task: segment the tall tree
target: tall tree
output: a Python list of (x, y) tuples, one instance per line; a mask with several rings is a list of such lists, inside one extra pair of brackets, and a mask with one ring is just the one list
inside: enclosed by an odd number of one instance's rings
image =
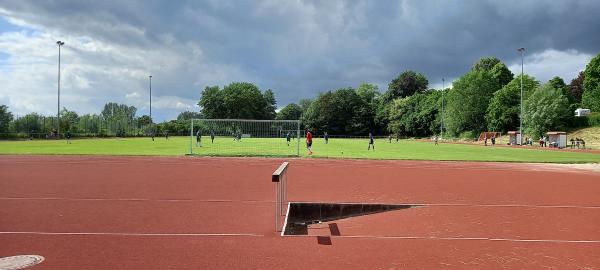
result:
[(204, 116), (209, 119), (223, 118), (228, 119), (274, 119), (275, 115), (276, 100), (273, 91), (267, 90), (263, 94), (255, 84), (244, 82), (235, 82), (225, 86), (221, 91), (217, 86), (211, 87), (206, 87), (198, 104), (202, 108), (201, 111)]
[(584, 83), (584, 91), (582, 97), (582, 102), (583, 106), (590, 109), (594, 112), (600, 112), (600, 87), (598, 87), (600, 84), (600, 54), (598, 54), (586, 65)]
[(276, 118), (278, 120), (299, 120), (302, 114), (302, 110), (300, 106), (294, 103), (290, 103), (278, 112)]
[(394, 79), (389, 83), (387, 92), (385, 94), (385, 98), (388, 102), (396, 98), (401, 98), (413, 95), (413, 94), (427, 90), (428, 86), (428, 81), (424, 75), (420, 73), (417, 73), (411, 70), (400, 73), (395, 79)]
[(298, 103), (298, 104), (300, 107), (303, 114), (310, 106), (313, 101), (312, 99), (304, 98), (306, 99), (301, 99)]
[(178, 122), (179, 121), (183, 121), (193, 119), (199, 119), (203, 118), (202, 114), (200, 112), (196, 112), (186, 111), (185, 112), (181, 112), (177, 117)]
[(507, 68), (505, 64), (501, 62), (498, 58), (494, 57), (483, 57), (478, 60), (472, 67), (471, 71), (487, 71), (491, 73), (494, 78), (498, 80), (499, 84), (501, 87), (507, 84), (512, 80), (514, 76), (512, 72)]
[(61, 130), (74, 132), (78, 132), (79, 131), (75, 130), (77, 122), (79, 121), (79, 117), (77, 113), (73, 111), (69, 111), (64, 106), (63, 108), (60, 112)]
[(499, 88), (499, 81), (493, 77), (490, 72), (482, 71), (471, 71), (464, 75), (453, 83), (453, 89), (448, 92), (445, 121), (447, 130), (454, 135), (459, 135), (465, 131), (478, 132), (485, 130), (487, 125), (485, 119), (486, 111), (494, 92)]
[(395, 99), (390, 109), (390, 116), (389, 131), (395, 134), (409, 136), (424, 137), (439, 133), (440, 131), (441, 92), (432, 90), (422, 93), (418, 93), (412, 96), (400, 99)]
[(149, 115), (143, 115), (139, 117), (138, 116), (137, 121), (138, 125), (143, 126), (145, 126), (153, 123), (153, 122)]
[[(487, 110), (486, 118), (488, 130), (494, 131), (505, 132), (509, 130), (517, 130), (519, 126), (520, 104), (521, 75), (519, 75), (509, 83), (499, 90), (494, 93)], [(539, 82), (532, 77), (525, 74), (523, 78), (523, 90), (524, 94), (523, 101), (526, 101), (528, 96), (536, 89), (539, 87)]]
[(13, 122), (13, 117), (12, 113), (8, 110), (8, 106), (4, 105), (0, 105), (0, 133), (7, 133), (9, 130), (9, 125), (12, 120)]
[(133, 120), (137, 111), (137, 108), (133, 106), (129, 106), (124, 104), (120, 104), (111, 102), (105, 104), (101, 114), (105, 119), (121, 119), (129, 121)]
[(276, 101), (274, 93), (270, 88), (263, 93), (263, 98), (266, 104), (264, 108), (264, 114), (263, 119), (267, 119), (272, 120), (270, 119), (275, 119), (276, 115), (275, 108), (276, 110)]
[(327, 131), (331, 134), (346, 134), (363, 135), (375, 128), (368, 123), (362, 121), (362, 114), (365, 110), (361, 107), (365, 104), (355, 90), (351, 88), (344, 88), (319, 94), (318, 98), (312, 102), (310, 106), (301, 118), (306, 127), (314, 129), (319, 133)]
[(570, 94), (575, 102), (577, 103), (581, 103), (582, 95), (584, 90), (583, 85), (585, 76), (583, 71), (579, 72), (579, 73), (577, 78), (573, 79), (569, 85), (570, 90)]
[(525, 110), (524, 123), (526, 133), (536, 136), (542, 136), (549, 131), (562, 129), (566, 125), (568, 117), (571, 116), (568, 100), (560, 90), (553, 87), (551, 84), (548, 83), (541, 87), (540, 87), (530, 95), (525, 104)]
[(224, 98), (223, 93), (218, 86), (208, 86), (202, 91), (201, 98), (198, 104), (201, 108), (201, 112), (206, 118), (213, 119), (227, 118), (227, 111), (224, 105)]
[(263, 96), (258, 87), (250, 83), (244, 82), (234, 82), (223, 88), (223, 104), (226, 110), (227, 118), (234, 119), (264, 119), (264, 115), (266, 104)]

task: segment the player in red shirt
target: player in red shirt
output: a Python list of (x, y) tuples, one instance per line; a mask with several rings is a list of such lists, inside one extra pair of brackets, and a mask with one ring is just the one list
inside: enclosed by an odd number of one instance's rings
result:
[(309, 129), (307, 129), (306, 136), (306, 142), (307, 148), (309, 152), (308, 154), (311, 155), (313, 154), (312, 149), (312, 134)]

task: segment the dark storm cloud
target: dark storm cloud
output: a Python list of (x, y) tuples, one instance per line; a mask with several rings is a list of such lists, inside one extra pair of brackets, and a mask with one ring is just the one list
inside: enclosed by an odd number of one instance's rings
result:
[[(509, 65), (518, 60), (517, 47), (526, 47), (529, 55), (552, 49), (560, 51), (574, 50), (580, 53), (597, 54), (600, 50), (600, 1), (299, 1), (210, 1), (0, 1), (0, 14), (54, 31), (84, 36), (121, 46), (151, 51), (173, 50), (185, 58), (191, 52), (184, 45), (195, 44), (202, 52), (201, 63), (189, 63), (178, 66), (165, 74), (160, 89), (169, 89), (170, 93), (189, 99), (198, 99), (201, 88), (207, 85), (240, 80), (251, 80), (264, 89), (273, 88), (280, 105), (314, 96), (317, 92), (369, 82), (375, 83), (385, 88), (388, 82), (400, 72), (409, 69), (424, 73), (433, 85), (443, 77), (456, 78), (468, 70), (474, 61), (483, 56), (496, 56)], [(218, 72), (207, 74), (214, 65)]]

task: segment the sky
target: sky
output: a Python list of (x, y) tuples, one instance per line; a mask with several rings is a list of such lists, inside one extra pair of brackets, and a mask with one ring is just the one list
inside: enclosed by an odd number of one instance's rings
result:
[(61, 49), (61, 106), (79, 113), (99, 113), (108, 101), (137, 106), (139, 115), (149, 114), (149, 75), (152, 75), (152, 112), (155, 121), (174, 119), (181, 111), (199, 111), (197, 104), (204, 87), (242, 81), (254, 83), (262, 90), (273, 89), (279, 108), (304, 98), (314, 98), (321, 92), (346, 87), (357, 87), (364, 82), (376, 84), (381, 92), (387, 91), (387, 84), (401, 72), (411, 69), (428, 77), (430, 88), (441, 88), (444, 77), (447, 85), (468, 71), (477, 59), (488, 56), (499, 57), (515, 74), (520, 73), (521, 58), (516, 49), (525, 46), (524, 71), (542, 82), (559, 75), (568, 84), (600, 50), (600, 0), (506, 0), (502, 1), (472, 0), (457, 1), (349, 0), (306, 1), (294, 0), (189, 0), (169, 1), (147, 0), (76, 0), (70, 1), (0, 0), (0, 104), (8, 105), (13, 114), (22, 115), (32, 112), (53, 116), (57, 110), (58, 54), (57, 39), (66, 42)]

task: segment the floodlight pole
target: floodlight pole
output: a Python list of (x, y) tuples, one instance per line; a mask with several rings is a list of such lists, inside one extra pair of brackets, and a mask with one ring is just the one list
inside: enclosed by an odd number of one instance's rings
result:
[(440, 137), (443, 138), (443, 130), (444, 112), (444, 98), (445, 82), (445, 78), (442, 78), (443, 87), (442, 88), (442, 100), (441, 109), (442, 113), (441, 120), (441, 124), (440, 129), (441, 133)]
[(60, 50), (61, 46), (65, 44), (65, 43), (61, 41), (57, 41), (56, 43), (58, 46), (59, 53), (58, 56), (58, 92), (57, 111), (57, 135), (60, 139), (60, 61), (61, 55)]
[(151, 89), (152, 90), (151, 86), (152, 80), (152, 75), (149, 75), (149, 99), (150, 105), (149, 110), (149, 114), (151, 121), (151, 125), (152, 123), (152, 106), (151, 108), (152, 102), (151, 104), (152, 100), (152, 93)]
[(520, 123), (519, 132), (521, 137), (520, 144), (522, 145), (523, 134), (522, 130), (523, 114), (523, 62), (524, 64), (523, 58), (523, 54), (525, 50), (525, 48), (519, 48), (518, 51), (520, 52), (521, 56), (522, 63), (521, 64), (521, 83), (520, 104)]

